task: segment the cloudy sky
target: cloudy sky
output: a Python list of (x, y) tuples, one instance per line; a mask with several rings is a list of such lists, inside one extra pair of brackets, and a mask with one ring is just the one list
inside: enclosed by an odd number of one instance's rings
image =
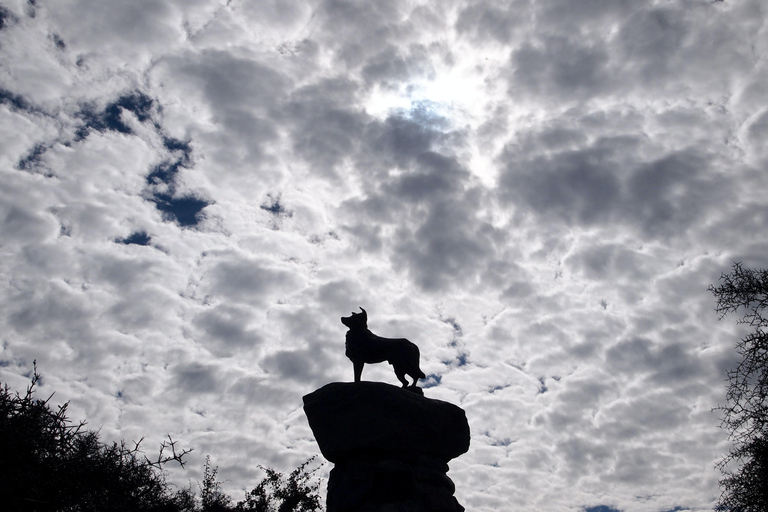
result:
[[(421, 349), (427, 396), (463, 406), (472, 428), (471, 451), (450, 463), (458, 500), (472, 512), (616, 510), (627, 511), (711, 510), (719, 491), (714, 465), (730, 446), (711, 409), (724, 399), (724, 371), (735, 363), (736, 317), (719, 322), (707, 287), (736, 260), (753, 267), (768, 267), (768, 147), (768, 9), (762, 0), (355, 1), (351, 0), (0, 0), (0, 381), (23, 390), (35, 359), (44, 378), (39, 393), (70, 404), (73, 419), (87, 419), (105, 441), (144, 438), (149, 452), (168, 434), (193, 451), (187, 469), (169, 473), (180, 486), (199, 478), (206, 453), (236, 500), (260, 478), (257, 463), (288, 470), (319, 451), (301, 408), (301, 397), (329, 382), (353, 380), (339, 317), (364, 306), (374, 333), (412, 339)], [(362, 378), (398, 384), (388, 365), (367, 366)]]

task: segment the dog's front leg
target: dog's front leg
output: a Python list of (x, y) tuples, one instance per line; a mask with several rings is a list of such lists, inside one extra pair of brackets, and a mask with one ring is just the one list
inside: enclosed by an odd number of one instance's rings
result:
[(362, 371), (364, 366), (364, 362), (360, 361), (353, 361), (354, 371), (354, 382), (360, 382), (361, 380)]

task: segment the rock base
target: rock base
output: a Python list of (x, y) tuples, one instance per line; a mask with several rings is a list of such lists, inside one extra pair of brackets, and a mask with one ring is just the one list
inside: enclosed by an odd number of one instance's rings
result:
[(469, 427), (463, 410), (450, 403), (427, 398), (408, 390), (382, 383), (332, 383), (304, 397), (304, 409), (323, 455), (335, 465), (330, 474), (327, 497), (327, 512), (463, 512), (463, 508), (454, 497), (455, 486), (447, 474), (449, 460), (467, 451), (469, 444)]
[(327, 512), (461, 512), (465, 510), (454, 497), (455, 485), (447, 475), (448, 465), (436, 458), (419, 456), (407, 458), (393, 456), (372, 455), (340, 464), (336, 464), (331, 473), (328, 485), (327, 504)]

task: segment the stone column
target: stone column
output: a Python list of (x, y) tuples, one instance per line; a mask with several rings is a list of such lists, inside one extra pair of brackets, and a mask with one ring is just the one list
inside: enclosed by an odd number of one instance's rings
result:
[(448, 461), (466, 452), (469, 447), (469, 428), (464, 411), (457, 406), (443, 401), (425, 398), (418, 388), (405, 389), (378, 382), (331, 383), (304, 397), (304, 409), (321, 451), (325, 458), (334, 464), (328, 484), (327, 512), (460, 512), (464, 510), (454, 497), (455, 486), (447, 475)]

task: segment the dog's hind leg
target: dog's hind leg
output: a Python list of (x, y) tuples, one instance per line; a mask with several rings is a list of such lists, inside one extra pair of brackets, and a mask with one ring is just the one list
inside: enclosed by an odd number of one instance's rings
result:
[(413, 379), (413, 383), (409, 385), (412, 387), (416, 387), (419, 379), (420, 378), (416, 376), (417, 374), (418, 373), (410, 372), (406, 374)]
[(408, 387), (409, 383), (405, 377), (405, 372), (398, 369), (395, 369), (395, 373), (398, 380), (402, 383), (402, 387), (404, 388)]

